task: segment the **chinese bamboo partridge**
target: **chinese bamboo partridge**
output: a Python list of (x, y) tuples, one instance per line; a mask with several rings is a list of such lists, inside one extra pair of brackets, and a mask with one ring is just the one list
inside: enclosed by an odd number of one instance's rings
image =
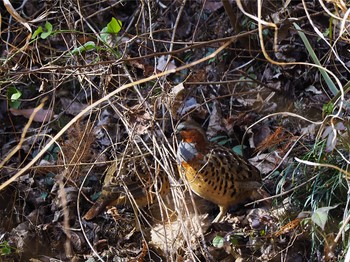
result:
[(103, 185), (101, 194), (99, 198), (84, 216), (84, 219), (91, 220), (103, 211), (108, 206), (118, 206), (128, 204), (134, 207), (144, 207), (155, 202), (157, 195), (163, 196), (167, 194), (170, 190), (169, 180), (166, 173), (160, 169), (152, 155), (148, 152), (144, 153), (138, 152), (132, 152), (112, 164), (107, 170)]
[(187, 121), (179, 124), (176, 131), (180, 133), (182, 139), (178, 146), (177, 157), (179, 172), (185, 176), (193, 192), (201, 197), (218, 205), (220, 209), (220, 212), (213, 222), (219, 222), (226, 213), (230, 206), (240, 204), (250, 200), (256, 200), (262, 198), (262, 194), (258, 192), (261, 185), (261, 179), (259, 170), (228, 148), (209, 142), (203, 129), (196, 123), (192, 121)]

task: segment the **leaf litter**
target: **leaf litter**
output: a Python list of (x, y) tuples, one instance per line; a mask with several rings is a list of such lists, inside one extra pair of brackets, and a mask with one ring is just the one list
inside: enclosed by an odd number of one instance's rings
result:
[[(202, 260), (231, 261), (305, 261), (312, 256), (310, 234), (312, 225), (308, 217), (298, 217), (308, 200), (297, 198), (299, 192), (293, 188), (305, 183), (314, 170), (295, 165), (292, 157), (304, 155), (308, 146), (319, 136), (325, 141), (324, 148), (329, 158), (336, 149), (346, 153), (348, 130), (347, 114), (342, 115), (338, 122), (326, 125), (320, 131), (319, 126), (279, 115), (272, 115), (256, 124), (259, 119), (277, 112), (285, 111), (318, 120), (322, 118), (324, 104), (328, 103), (331, 93), (326, 90), (321, 75), (313, 69), (297, 64), (279, 66), (268, 63), (252, 53), (260, 53), (258, 36), (252, 32), (246, 46), (243, 37), (206, 63), (124, 90), (88, 113), (73, 125), (34, 167), (12, 184), (13, 190), (1, 191), (0, 198), (9, 199), (9, 204), (0, 203), (0, 245), (6, 242), (16, 251), (6, 256), (10, 259), (77, 260), (98, 258), (97, 254), (105, 260), (154, 261)], [(220, 1), (190, 1), (181, 9), (180, 3), (146, 2), (147, 10), (135, 1), (111, 4), (103, 1), (98, 3), (84, 3), (78, 8), (68, 6), (66, 11), (45, 5), (45, 14), (50, 20), (50, 28), (42, 16), (33, 25), (33, 29), (40, 26), (51, 29), (30, 45), (21, 26), (12, 23), (7, 12), (3, 17), (11, 33), (11, 48), (0, 50), (6, 60), (2, 67), (5, 77), (2, 95), (6, 98), (6, 87), (13, 85), (21, 94), (19, 108), (10, 108), (1, 100), (1, 160), (15, 147), (26, 122), (20, 116), (30, 117), (42, 92), (47, 92), (51, 100), (47, 108), (39, 111), (22, 146), (1, 170), (0, 181), (4, 182), (32, 159), (48, 140), (90, 104), (123, 85), (168, 69), (177, 69), (210, 54), (224, 42), (214, 42), (232, 35), (231, 22)], [(234, 207), (227, 214), (223, 223), (211, 224), (212, 219), (218, 211), (214, 205), (190, 194), (177, 174), (174, 154), (176, 147), (174, 128), (178, 122), (190, 117), (203, 124), (210, 139), (231, 148), (244, 147), (240, 152), (261, 170), (265, 186), (272, 194), (279, 193), (272, 208), (258, 206)], [(105, 170), (114, 159), (122, 157), (128, 143), (142, 142), (154, 156), (161, 152), (163, 157), (155, 159), (157, 166), (166, 170), (171, 180), (171, 194), (157, 204), (139, 211), (143, 232), (134, 231), (135, 211), (125, 206), (113, 207), (90, 222), (78, 222), (100, 192)], [(289, 1), (283, 6), (263, 6), (263, 17), (279, 25), (278, 45), (273, 57), (281, 61), (309, 61), (309, 55), (292, 26), (290, 14), (299, 18), (301, 29), (312, 30), (302, 6)], [(310, 217), (315, 224), (327, 232), (325, 248), (330, 251), (325, 257), (329, 260), (343, 256), (327, 226), (333, 221), (329, 217), (340, 209), (330, 205), (315, 210)], [(80, 44), (93, 47), (86, 50), (77, 46), (74, 34), (68, 33), (58, 17), (62, 18), (67, 24), (81, 26), (72, 21), (79, 15), (83, 15), (86, 23), (77, 32), (87, 32)], [(108, 40), (109, 46), (98, 39), (115, 12), (124, 25)], [(255, 29), (257, 25), (242, 14), (232, 0), (241, 32)], [(327, 46), (316, 37), (309, 38), (321, 57), (326, 54)], [(32, 17), (37, 15), (34, 0), (17, 8)], [(338, 56), (348, 65), (347, 46), (343, 41), (338, 41)], [(319, 14), (326, 15), (320, 5), (308, 3), (317, 20)], [(346, 12), (342, 3), (330, 1), (340, 16)], [(335, 63), (340, 79), (346, 79), (348, 71)], [(244, 3), (244, 8), (255, 15), (256, 5), (249, 1)], [(266, 43), (272, 39), (272, 33), (265, 30)], [(74, 255), (68, 256), (66, 243), (70, 244)], [(340, 24), (333, 23), (335, 32), (340, 32)], [(28, 27), (18, 13), (16, 20)], [(320, 22), (319, 26), (325, 32), (328, 27)], [(10, 14), (16, 14), (13, 8), (8, 7)], [(45, 88), (37, 88), (45, 82)]]

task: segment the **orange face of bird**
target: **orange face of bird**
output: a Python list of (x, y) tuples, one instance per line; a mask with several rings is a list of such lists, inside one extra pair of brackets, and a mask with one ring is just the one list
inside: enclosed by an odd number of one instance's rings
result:
[(197, 159), (201, 157), (205, 153), (208, 141), (203, 130), (198, 125), (191, 122), (183, 122), (178, 125), (177, 131), (180, 135), (182, 140), (179, 144), (177, 155), (177, 160), (179, 164), (185, 162), (189, 162), (197, 158)]
[(206, 140), (201, 133), (194, 129), (189, 129), (191, 130), (184, 130), (180, 131), (180, 134), (182, 138), (182, 141), (186, 143), (201, 144), (202, 144), (206, 142), (205, 140)]

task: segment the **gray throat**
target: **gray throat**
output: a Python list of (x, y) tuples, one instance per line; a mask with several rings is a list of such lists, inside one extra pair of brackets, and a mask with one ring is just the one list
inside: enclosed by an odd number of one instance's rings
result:
[(198, 152), (195, 146), (195, 144), (181, 141), (179, 144), (177, 154), (177, 160), (178, 164), (181, 164), (183, 162), (188, 162), (194, 159)]

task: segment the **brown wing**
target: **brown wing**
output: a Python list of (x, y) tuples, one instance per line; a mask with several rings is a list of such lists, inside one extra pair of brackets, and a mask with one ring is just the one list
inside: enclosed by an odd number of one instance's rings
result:
[(225, 147), (218, 145), (212, 145), (210, 148), (210, 153), (216, 156), (217, 165), (220, 166), (221, 173), (230, 174), (235, 174), (235, 181), (237, 182), (241, 181), (245, 183), (254, 182), (261, 182), (260, 171), (246, 160), (242, 157), (235, 153), (231, 150)]

